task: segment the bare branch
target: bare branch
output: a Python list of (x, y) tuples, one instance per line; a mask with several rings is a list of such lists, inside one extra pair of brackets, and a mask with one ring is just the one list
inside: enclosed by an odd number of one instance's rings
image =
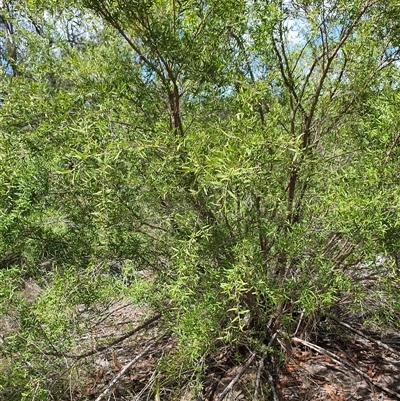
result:
[(66, 354), (58, 352), (44, 352), (45, 355), (61, 357), (70, 358), (78, 360), (82, 359), (95, 354), (103, 352), (118, 344), (140, 331), (148, 327), (159, 320), (160, 320), (162, 314), (158, 314), (147, 320), (142, 324), (119, 337), (113, 341), (103, 346), (98, 347), (92, 350), (82, 354), (76, 355)]
[(105, 390), (97, 397), (95, 401), (101, 401), (114, 387), (119, 380), (132, 365), (134, 364), (141, 358), (146, 354), (148, 353), (151, 348), (163, 338), (166, 334), (164, 333), (163, 335), (158, 337), (155, 341), (150, 342), (144, 350), (138, 355), (124, 366), (122, 368), (120, 371), (109, 384)]
[[(134, 41), (126, 32), (120, 23), (110, 12), (100, 1), (97, 4), (96, 10), (125, 40), (128, 44), (135, 52), (143, 62), (151, 68), (157, 75), (161, 80), (165, 88), (168, 88), (168, 82), (163, 72), (160, 68), (156, 66), (154, 62), (149, 59), (144, 53), (137, 42)], [(149, 41), (149, 43), (153, 48), (160, 60), (162, 64), (166, 67), (166, 63), (159, 52), (158, 48), (154, 45), (152, 41)], [(152, 31), (142, 23), (144, 21), (139, 21), (142, 26), (150, 32)]]
[(270, 372), (267, 372), (268, 381), (273, 397), (273, 401), (280, 401), (280, 399), (276, 390), (274, 381), (272, 376)]
[(264, 357), (262, 357), (259, 362), (259, 366), (257, 372), (255, 387), (253, 396), (253, 400), (255, 401), (258, 399), (259, 395), (258, 393), (260, 388), (261, 388), (261, 373), (264, 368)]
[(353, 30), (368, 8), (372, 6), (377, 0), (370, 1), (366, 1), (360, 9), (358, 13), (352, 22), (348, 26), (343, 29), (341, 34), (340, 39), (331, 53), (328, 57), (327, 62), (322, 72), (315, 92), (306, 123), (304, 131), (304, 137), (303, 142), (307, 147), (309, 143), (310, 129), (311, 125), (316, 108), (319, 101), (322, 89), (326, 78), (330, 69), (331, 65), (337, 54), (349, 37)]
[(218, 399), (218, 401), (222, 401), (232, 389), (234, 385), (238, 382), (241, 377), (249, 367), (250, 365), (253, 361), (256, 355), (257, 354), (253, 353), (239, 372), (231, 381), (220, 395)]
[(330, 319), (336, 322), (347, 329), (348, 329), (362, 337), (363, 337), (372, 342), (392, 353), (400, 357), (400, 352), (397, 350), (378, 340), (372, 338), (368, 336), (362, 332), (347, 324), (330, 315), (328, 315), (329, 319)]
[(335, 354), (327, 350), (305, 340), (303, 340), (297, 337), (293, 337), (292, 340), (297, 343), (301, 344), (308, 347), (321, 354), (327, 356), (340, 365), (345, 366), (351, 369), (361, 376), (369, 383), (373, 386), (390, 395), (400, 400), (400, 394), (382, 385), (375, 381), (371, 380), (371, 378), (365, 373), (352, 364), (341, 358)]
[(397, 131), (395, 136), (389, 149), (387, 150), (386, 155), (384, 161), (385, 165), (389, 160), (391, 155), (394, 148), (399, 144), (400, 140), (400, 130), (398, 131)]

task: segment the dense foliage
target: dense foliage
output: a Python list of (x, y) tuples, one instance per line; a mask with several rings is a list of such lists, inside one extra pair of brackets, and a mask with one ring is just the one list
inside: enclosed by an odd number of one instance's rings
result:
[[(0, 55), (2, 69), (0, 119), (0, 273), (2, 281), (0, 313), (19, 317), (19, 324), (3, 347), (5, 356), (0, 363), (0, 389), (12, 399), (40, 399), (57, 390), (49, 386), (41, 354), (56, 347), (60, 354), (69, 348), (74, 305), (102, 302), (123, 293), (148, 304), (163, 315), (180, 342), (169, 366), (189, 366), (224, 342), (260, 350), (270, 343), (269, 353), (281, 347), (270, 339), (310, 330), (311, 324), (337, 305), (354, 310), (372, 310), (389, 325), (399, 311), (397, 255), (400, 249), (399, 204), (400, 115), (398, 3), (392, 0), (312, 1), (151, 0), (135, 1), (86, 0), (71, 2), (33, 0), (3, 1), (0, 17)], [(151, 272), (152, 280), (127, 288), (108, 276), (108, 264), (114, 260), (124, 264), (125, 274), (143, 270)], [(23, 280), (36, 279), (44, 289), (36, 302), (28, 303), (20, 293)], [(359, 286), (359, 279), (372, 267), (375, 279), (372, 289)], [(17, 353), (11, 372), (5, 361)]]

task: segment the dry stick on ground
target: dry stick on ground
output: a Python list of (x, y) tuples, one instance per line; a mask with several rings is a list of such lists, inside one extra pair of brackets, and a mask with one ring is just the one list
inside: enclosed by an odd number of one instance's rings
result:
[(270, 372), (267, 371), (268, 380), (273, 397), (273, 400), (276, 401), (280, 401), (280, 399), (277, 392), (276, 391), (274, 381), (272, 376)]
[(76, 355), (66, 354), (58, 352), (42, 352), (46, 355), (60, 357), (70, 358), (78, 360), (82, 359), (95, 354), (100, 353), (107, 350), (113, 346), (120, 343), (138, 332), (148, 327), (152, 324), (156, 322), (161, 318), (161, 314), (158, 314), (153, 317), (147, 320), (142, 324), (119, 337), (113, 341), (103, 346), (95, 348), (95, 349), (82, 354)]
[(255, 387), (253, 396), (253, 400), (255, 401), (257, 400), (259, 395), (258, 393), (259, 387), (260, 389), (261, 377), (261, 373), (264, 367), (264, 361), (265, 357), (264, 356), (260, 359), (259, 366), (257, 372)]
[[(74, 361), (71, 366), (64, 370), (58, 377), (62, 377), (66, 372), (70, 371), (75, 364), (81, 359), (109, 349), (111, 347), (121, 342), (127, 338), (144, 329), (151, 325), (153, 323), (159, 320), (162, 314), (159, 314), (149, 319), (139, 326), (125, 334), (106, 346), (100, 347), (85, 354), (77, 355), (70, 355), (59, 353), (45, 353), (43, 354), (48, 355), (74, 359)], [(58, 378), (53, 384), (54, 386), (58, 382)]]
[(146, 328), (161, 318), (161, 314), (158, 314), (153, 317), (147, 320), (141, 325), (133, 329), (106, 345), (96, 348), (93, 350), (77, 356), (74, 358), (81, 359), (106, 350), (130, 337), (136, 333)]
[(214, 399), (214, 396), (217, 389), (219, 383), (223, 376), (223, 373), (220, 373), (216, 379), (204, 390), (202, 394), (199, 394), (199, 395), (196, 400), (197, 401), (201, 401), (210, 400)]
[(246, 363), (240, 371), (232, 380), (226, 387), (218, 399), (218, 401), (222, 401), (237, 382), (248, 368), (254, 359), (257, 353), (253, 353)]
[(132, 303), (128, 303), (128, 304), (123, 305), (116, 308), (110, 311), (109, 311), (97, 321), (94, 325), (95, 326), (97, 326), (105, 320), (111, 315), (116, 312), (129, 306), (133, 304)]
[[(258, 398), (258, 390), (260, 387), (262, 392), (262, 389), (260, 385), (261, 381), (260, 382), (261, 376), (261, 372), (264, 367), (264, 361), (266, 356), (264, 356), (260, 361), (259, 365), (259, 369), (258, 369), (256, 381), (254, 394), (253, 396), (253, 400), (256, 401)], [(280, 401), (279, 397), (276, 391), (275, 386), (274, 380), (270, 372), (266, 371), (270, 388), (273, 396), (273, 400), (276, 401)]]
[(143, 395), (149, 387), (151, 387), (154, 383), (157, 372), (158, 371), (154, 370), (150, 378), (146, 384), (140, 392), (133, 398), (131, 399), (134, 401), (139, 401), (141, 400)]
[(293, 337), (292, 340), (293, 341), (300, 344), (312, 349), (321, 354), (327, 356), (340, 365), (345, 366), (351, 369), (357, 373), (365, 379), (369, 383), (373, 386), (390, 395), (400, 400), (400, 394), (391, 390), (388, 388), (376, 382), (372, 381), (370, 377), (365, 373), (352, 364), (342, 359), (335, 354), (329, 351), (314, 344), (296, 337)]
[[(255, 388), (253, 396), (253, 400), (257, 400), (258, 396), (258, 389), (262, 387), (260, 387), (261, 379), (261, 373), (264, 367), (264, 362), (267, 356), (267, 352), (265, 352), (262, 356), (259, 364), (259, 368), (258, 368), (256, 381)], [(279, 398), (276, 393), (274, 381), (270, 372), (267, 372), (268, 376), (269, 383), (274, 399), (274, 401), (279, 401)], [(276, 332), (275, 332), (270, 339), (269, 344), (268, 342), (267, 348), (270, 348), (274, 342), (276, 338), (278, 333)], [(268, 327), (271, 325), (272, 321), (271, 319), (267, 326)]]
[(360, 336), (365, 338), (371, 342), (372, 342), (398, 356), (400, 356), (400, 352), (397, 350), (378, 340), (369, 337), (362, 332), (339, 320), (332, 316), (328, 315), (329, 318), (334, 321), (338, 323), (344, 327), (352, 331)]
[(97, 397), (95, 401), (99, 401), (103, 399), (114, 387), (119, 380), (132, 365), (134, 364), (147, 353), (149, 352), (149, 350), (163, 338), (167, 335), (171, 334), (167, 332), (157, 337), (154, 341), (150, 342), (146, 348), (138, 355), (132, 360), (125, 365), (124, 365), (120, 371), (109, 384), (105, 390)]

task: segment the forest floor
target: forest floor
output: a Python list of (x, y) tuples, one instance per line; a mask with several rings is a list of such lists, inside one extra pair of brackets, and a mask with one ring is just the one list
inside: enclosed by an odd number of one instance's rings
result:
[[(176, 347), (176, 340), (167, 329), (161, 317), (156, 315), (145, 305), (135, 305), (125, 298), (106, 305), (99, 305), (88, 308), (81, 304), (76, 307), (77, 332), (72, 334), (76, 345), (69, 355), (64, 356), (65, 363), (64, 378), (60, 376), (54, 380), (68, 382), (64, 387), (65, 401), (96, 400), (131, 401), (135, 400), (220, 401), (258, 400), (289, 401), (317, 400), (344, 401), (350, 400), (371, 401), (383, 401), (400, 400), (400, 332), (392, 331), (382, 332), (381, 328), (365, 323), (361, 317), (336, 311), (308, 331), (281, 344), (286, 353), (281, 361), (275, 360), (274, 365), (279, 367), (278, 372), (269, 370), (270, 361), (244, 347), (238, 348), (223, 345), (214, 356), (200, 361), (205, 369), (200, 396), (194, 397), (196, 391), (190, 387), (191, 372), (183, 372), (176, 380), (162, 376), (158, 363)], [(32, 282), (26, 282), (25, 291), (27, 300), (34, 302), (40, 291)], [(2, 316), (0, 327), (5, 334), (13, 329)]]
[[(329, 330), (318, 330), (318, 336), (312, 339), (293, 338), (289, 345), (285, 362), (281, 364), (280, 371), (273, 379), (275, 394), (268, 395), (268, 376), (259, 356), (246, 364), (251, 353), (243, 349), (243, 363), (237, 363), (237, 350), (222, 346), (215, 359), (204, 361), (207, 365), (207, 374), (204, 381), (202, 396), (194, 398), (192, 390), (183, 388), (179, 399), (183, 401), (202, 400), (234, 401), (260, 399), (283, 400), (323, 400), (344, 401), (351, 400), (374, 401), (400, 400), (400, 333), (390, 332), (382, 334), (367, 329), (359, 322), (338, 322), (333, 316), (329, 321)], [(153, 314), (145, 307), (138, 307), (121, 300), (102, 313), (103, 317), (91, 332), (81, 342), (82, 351), (93, 348), (98, 339), (113, 338), (112, 345), (90, 356), (87, 366), (89, 374), (83, 387), (75, 389), (75, 398), (80, 399), (86, 397), (96, 400), (153, 400), (176, 399), (176, 387), (172, 397), (172, 389), (156, 374), (156, 366), (162, 356), (174, 349), (176, 343), (172, 336), (157, 337), (163, 330), (162, 320), (146, 323)], [(147, 326), (136, 332), (131, 327)], [(90, 310), (83, 313), (87, 319)], [(257, 394), (253, 393), (257, 386)]]

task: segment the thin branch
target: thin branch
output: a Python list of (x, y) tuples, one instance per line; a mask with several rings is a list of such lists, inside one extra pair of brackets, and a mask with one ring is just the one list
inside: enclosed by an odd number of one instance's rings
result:
[(97, 397), (95, 401), (99, 401), (103, 399), (114, 387), (119, 380), (132, 365), (134, 364), (141, 358), (146, 354), (147, 354), (149, 350), (165, 336), (166, 336), (166, 333), (162, 334), (164, 335), (158, 337), (155, 341), (151, 342), (143, 351), (132, 360), (125, 365), (109, 384), (105, 390)]
[(136, 53), (143, 62), (153, 69), (153, 70), (161, 80), (167, 88), (167, 83), (165, 77), (163, 73), (142, 51), (137, 43), (129, 37), (120, 24), (109, 11), (107, 8), (103, 8), (100, 6), (97, 10), (111, 26), (115, 28), (119, 34), (123, 37), (128, 44)]
[(343, 48), (342, 50), (341, 48), (341, 53), (343, 54), (344, 60), (343, 64), (338, 77), (336, 80), (336, 83), (334, 88), (330, 95), (330, 99), (332, 100), (335, 96), (336, 94), (343, 77), (348, 62), (348, 58), (346, 53)]
[(291, 73), (294, 74), (301, 59), (306, 49), (308, 49), (310, 44), (312, 40), (312, 38), (309, 38), (305, 43), (301, 49), (298, 55), (298, 56), (295, 61), (292, 70), (291, 68)]
[(256, 355), (257, 354), (253, 353), (241, 370), (239, 372), (231, 381), (220, 395), (218, 399), (218, 401), (222, 401), (232, 389), (234, 385), (238, 382), (241, 377), (249, 367)]
[(321, 35), (321, 39), (325, 53), (327, 54), (328, 50), (329, 50), (328, 35), (328, 31), (326, 23), (326, 19), (325, 6), (323, 2), (322, 5), (322, 21), (319, 27)]
[[(256, 82), (256, 79), (250, 62), (250, 58), (247, 53), (247, 52), (243, 43), (243, 40), (236, 35), (233, 30), (234, 29), (229, 29), (229, 33), (235, 40), (244, 57), (247, 70), (253, 84), (257, 83)], [(260, 104), (257, 108), (260, 116), (261, 123), (264, 124), (265, 122), (265, 114), (263, 108), (263, 106), (260, 102)]]
[[(156, 42), (151, 39), (156, 36), (153, 32), (151, 23), (148, 17), (148, 14), (144, 14), (145, 19), (137, 19), (143, 28), (147, 30), (149, 34), (149, 44), (159, 59), (161, 66), (163, 66), (166, 72), (167, 76), (166, 78), (163, 73), (161, 79), (168, 96), (171, 122), (174, 129), (182, 136), (185, 135), (181, 118), (180, 105), (180, 99), (182, 94), (180, 92), (178, 82), (179, 70), (175, 73), (173, 69), (174, 61), (169, 62), (162, 54)], [(172, 84), (172, 88), (171, 90), (170, 84)], [(156, 69), (155, 72), (159, 74)], [(168, 83), (167, 77), (169, 79)]]
[(203, 29), (205, 25), (205, 22), (210, 15), (213, 10), (213, 7), (209, 5), (207, 6), (209, 7), (205, 14), (203, 19), (200, 22), (197, 27), (195, 33), (194, 31), (193, 38), (195, 39), (199, 36)]
[(77, 359), (81, 359), (107, 350), (112, 347), (118, 344), (140, 331), (146, 328), (152, 324), (156, 322), (161, 318), (161, 314), (158, 314), (153, 317), (147, 320), (141, 325), (131, 330), (115, 340), (108, 344), (97, 348), (93, 350), (83, 354), (77, 356)]
[(121, 204), (132, 214), (134, 218), (138, 220), (138, 221), (141, 226), (143, 225), (156, 230), (160, 230), (166, 232), (168, 232), (168, 230), (164, 228), (153, 224), (142, 220), (138, 214), (132, 209), (132, 207), (125, 202), (121, 198), (117, 193), (117, 196)]
[(400, 140), (400, 129), (396, 134), (396, 135), (389, 149), (387, 150), (385, 159), (384, 160), (385, 165), (389, 160), (392, 152), (395, 147), (397, 147), (398, 144)]
[[(293, 85), (286, 73), (285, 68), (285, 64), (284, 62), (281, 54), (276, 43), (276, 38), (275, 40), (273, 33), (272, 36), (272, 43), (274, 51), (278, 59), (278, 67), (286, 87), (287, 87), (290, 93), (290, 100), (292, 96), (296, 96)], [(291, 110), (292, 108), (292, 99), (291, 101)]]
[(257, 372), (255, 387), (253, 396), (253, 400), (255, 401), (258, 399), (259, 395), (258, 393), (260, 388), (261, 388), (261, 373), (264, 368), (264, 361), (265, 357), (264, 356), (260, 359), (259, 364), (259, 366)]
[(61, 357), (70, 358), (78, 360), (103, 352), (118, 344), (140, 331), (148, 327), (159, 320), (161, 318), (161, 314), (158, 314), (147, 320), (142, 324), (119, 337), (113, 341), (103, 346), (98, 347), (92, 350), (82, 354), (76, 355), (66, 354), (59, 352), (44, 352), (45, 355)]
[(321, 92), (326, 78), (328, 74), (330, 67), (337, 54), (344, 44), (349, 37), (354, 28), (359, 21), (370, 6), (371, 6), (378, 0), (374, 0), (365, 2), (352, 22), (343, 30), (339, 41), (336, 45), (332, 52), (328, 57), (326, 65), (323, 70), (314, 95), (309, 114), (307, 118), (305, 127), (304, 132), (304, 142), (307, 146), (309, 139), (309, 133), (311, 125), (316, 108), (319, 101)]
[(97, 321), (94, 325), (95, 326), (97, 326), (105, 320), (111, 315), (118, 311), (127, 307), (133, 304), (131, 303), (129, 303), (118, 307), (117, 308), (110, 311), (109, 311)]
[(345, 323), (330, 315), (326, 316), (332, 320), (336, 322), (342, 326), (352, 331), (360, 336), (365, 338), (371, 342), (376, 344), (390, 352), (400, 357), (400, 352), (397, 350), (378, 340), (372, 338), (368, 336), (362, 332), (356, 329)]
[(255, 75), (254, 75), (248, 55), (242, 40), (238, 36), (233, 30), (231, 27), (229, 30), (229, 34), (234, 38), (239, 48), (242, 52), (244, 56), (245, 60), (246, 67), (250, 76), (252, 83), (256, 83)]
[(335, 354), (327, 350), (307, 341), (301, 339), (297, 337), (291, 339), (296, 343), (301, 344), (323, 355), (327, 356), (340, 365), (345, 366), (351, 369), (364, 378), (368, 383), (386, 393), (400, 400), (400, 394), (374, 381), (365, 373), (352, 364), (343, 359), (339, 357)]
[[(300, 93), (298, 97), (299, 99), (296, 105), (296, 109), (301, 106), (301, 101), (303, 98), (309, 81), (312, 75), (320, 60), (324, 58), (325, 54), (324, 51), (320, 56), (316, 57), (315, 58), (306, 76), (305, 76), (303, 84)], [(307, 118), (309, 118), (308, 117), (303, 109), (302, 108), (303, 115)]]
[(157, 372), (158, 371), (154, 370), (150, 378), (146, 384), (141, 391), (137, 394), (133, 400), (134, 401), (139, 401), (143, 399), (144, 398), (141, 398), (148, 388), (154, 384), (155, 378)]
[(273, 378), (270, 372), (267, 371), (268, 382), (273, 396), (273, 400), (276, 401), (280, 401), (280, 399), (276, 390)]
[[(265, 367), (265, 361), (267, 357), (268, 353), (268, 351), (264, 353), (263, 354), (260, 360), (259, 365), (257, 372), (256, 382), (255, 387), (253, 398), (253, 401), (256, 401), (258, 397), (258, 389), (260, 388), (262, 393), (261, 381), (261, 377), (262, 371)], [(272, 376), (268, 370), (267, 372), (268, 378), (271, 390), (273, 394), (274, 400), (275, 401), (280, 401), (278, 396), (276, 392), (274, 382)], [(271, 337), (268, 343), (267, 348), (270, 348), (274, 342), (277, 337), (278, 333), (279, 332), (275, 332)], [(268, 323), (266, 327), (268, 328), (271, 326), (273, 319), (271, 318)]]
[(172, 0), (173, 10), (173, 28), (174, 34), (176, 37), (177, 33), (177, 15), (176, 4), (175, 0)]

